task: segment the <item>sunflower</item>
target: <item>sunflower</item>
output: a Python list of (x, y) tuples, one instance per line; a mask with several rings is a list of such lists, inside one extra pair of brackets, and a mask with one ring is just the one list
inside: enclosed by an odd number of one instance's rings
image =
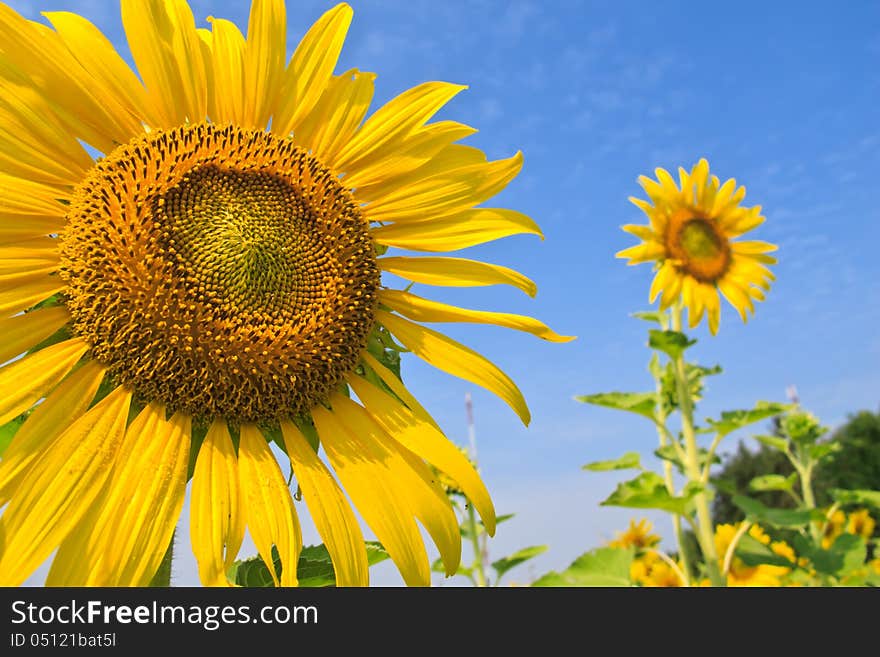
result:
[(656, 169), (657, 181), (641, 175), (639, 181), (654, 204), (631, 196), (631, 201), (648, 215), (649, 225), (626, 224), (622, 229), (641, 239), (643, 243), (618, 252), (616, 257), (629, 259), (629, 266), (653, 260), (657, 271), (650, 289), (651, 304), (660, 294), (660, 308), (665, 309), (680, 300), (687, 309), (690, 328), (697, 326), (706, 313), (711, 334), (717, 333), (720, 320), (720, 291), (737, 310), (744, 322), (754, 310), (754, 300), (763, 301), (774, 276), (767, 266), (777, 262), (767, 254), (778, 249), (774, 244), (758, 241), (732, 241), (737, 237), (752, 230), (765, 221), (759, 205), (751, 208), (740, 207), (746, 190), (731, 178), (722, 185), (717, 177), (709, 174), (709, 164), (702, 158), (690, 172), (679, 168), (679, 186), (668, 172), (661, 168)]
[[(727, 585), (733, 587), (778, 587), (783, 585), (781, 581), (792, 569), (781, 566), (762, 564), (755, 566), (748, 566), (738, 557), (734, 556), (731, 560), (727, 577)], [(742, 522), (737, 524), (721, 524), (716, 527), (715, 536), (715, 544), (719, 559), (723, 564), (732, 541), (742, 526)], [(794, 553), (788, 545), (782, 541), (772, 542), (770, 538), (759, 525), (752, 525), (748, 531), (749, 536), (766, 546), (770, 547), (774, 553), (785, 558), (794, 563)]]
[(495, 523), (494, 507), (480, 477), (383, 360), (387, 346), (401, 346), (437, 368), (496, 392), (528, 424), (530, 411), (514, 381), (483, 357), (420, 322), (468, 322), (512, 327), (551, 341), (568, 341), (529, 317), (459, 308), (381, 285), (383, 270), (419, 284), (455, 286), (512, 285), (534, 295), (534, 283), (509, 268), (460, 258), (385, 256), (389, 247), (444, 253), (516, 233), (541, 234), (532, 219), (514, 211), (480, 206), (518, 175), (522, 155), (490, 162), (480, 150), (457, 142), (475, 131), (465, 124), (429, 119), (465, 87), (432, 81), (407, 90), (367, 117), (375, 75), (355, 69), (333, 75), (353, 11), (342, 3), (314, 23), (286, 64), (286, 12), (283, 0), (253, 0), (246, 37), (230, 21), (210, 18), (210, 29), (198, 28), (185, 0), (121, 0), (121, 17), (138, 74), (134, 73), (95, 26), (76, 13), (45, 12), (49, 25), (30, 21), (0, 3), (0, 348), (0, 425), (27, 414), (0, 463), (0, 584), (18, 585), (54, 553), (48, 585), (146, 585), (161, 563), (182, 507), (188, 477), (192, 476), (191, 537), (202, 583), (223, 586), (247, 530), (268, 565), (276, 548), (283, 566), (276, 584), (294, 585), (302, 538), (287, 478), (269, 442), (280, 447), (333, 562), (339, 586), (369, 583), (364, 540), (351, 503), (387, 550), (408, 584), (427, 585), (431, 571), (418, 520), (439, 548), (447, 574), (456, 572), (461, 550), (457, 520), (430, 467), (448, 474), (471, 500), (491, 534)]
[(634, 520), (630, 520), (628, 529), (624, 532), (616, 532), (617, 537), (607, 544), (611, 547), (627, 548), (632, 547), (639, 549), (651, 548), (660, 543), (660, 538), (657, 534), (652, 534), (653, 524), (644, 518), (637, 522)]

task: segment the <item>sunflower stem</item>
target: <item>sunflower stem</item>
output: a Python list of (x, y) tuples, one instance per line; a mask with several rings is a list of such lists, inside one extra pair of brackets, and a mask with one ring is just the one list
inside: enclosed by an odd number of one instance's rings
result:
[[(706, 570), (712, 586), (726, 587), (726, 580), (721, 573), (714, 538), (713, 525), (706, 492), (703, 488), (702, 474), (699, 462), (699, 455), (693, 418), (693, 405), (687, 380), (684, 358), (680, 353), (673, 361), (673, 368), (679, 400), (679, 407), (686, 454), (685, 469), (689, 481), (701, 487), (694, 499), (697, 516), (697, 537), (704, 559)], [(682, 332), (682, 309), (680, 301), (672, 308), (672, 327), (674, 331)]]
[(166, 588), (171, 586), (171, 579), (173, 555), (174, 542), (176, 534), (176, 529), (172, 536), (167, 549), (157, 571), (150, 582), (149, 587), (164, 587)]
[(487, 582), (483, 560), (483, 552), (479, 536), (479, 529), (473, 506), (468, 499), (467, 507), (468, 511), (468, 521), (474, 553), (473, 571), (476, 579), (476, 586), (481, 587), (487, 587)]
[[(682, 563), (682, 581), (685, 586), (690, 587), (690, 556), (687, 549), (682, 528), (681, 517), (675, 513), (672, 518), (674, 533), (678, 549), (679, 557)], [(660, 380), (655, 377), (655, 386), (657, 397), (657, 430), (660, 446), (665, 447), (671, 443), (677, 446), (675, 439), (670, 435), (666, 425), (667, 417), (662, 405), (661, 398), (662, 385)], [(670, 460), (665, 459), (663, 464), (665, 483), (670, 495), (675, 496), (675, 491), (672, 464)]]

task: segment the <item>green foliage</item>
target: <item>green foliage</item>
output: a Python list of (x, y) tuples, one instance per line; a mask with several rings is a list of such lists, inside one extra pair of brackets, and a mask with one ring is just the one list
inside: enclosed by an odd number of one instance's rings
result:
[(632, 317), (645, 321), (659, 324), (662, 328), (667, 322), (667, 317), (665, 313), (658, 311), (641, 311), (632, 313)]
[(652, 392), (646, 393), (611, 392), (590, 395), (576, 396), (575, 399), (585, 403), (602, 406), (635, 413), (653, 420), (656, 403), (656, 394)]
[(794, 547), (798, 554), (809, 559), (811, 565), (818, 573), (836, 577), (842, 577), (863, 566), (867, 555), (866, 543), (862, 537), (849, 534), (841, 534), (827, 550), (813, 544), (808, 538), (797, 534), (794, 539)]
[(745, 410), (723, 411), (719, 420), (710, 419), (707, 421), (713, 432), (721, 436), (725, 436), (734, 431), (749, 425), (774, 416), (784, 412), (789, 407), (785, 405), (771, 402), (759, 401), (753, 409)]
[(850, 416), (845, 424), (832, 433), (831, 440), (840, 445), (840, 449), (831, 455), (820, 466), (816, 475), (816, 488), (826, 490), (834, 488), (845, 489), (880, 490), (880, 413), (862, 411)]
[(740, 539), (735, 550), (735, 555), (742, 560), (745, 565), (750, 566), (769, 565), (786, 567), (788, 568), (792, 567), (792, 563), (786, 558), (773, 552), (770, 547), (746, 533)]
[[(297, 566), (297, 575), (300, 587), (324, 587), (335, 586), (335, 573), (330, 555), (323, 543), (315, 546), (307, 546), (302, 549)], [(227, 574), (230, 580), (243, 587), (273, 587), (273, 578), (261, 557), (257, 556), (235, 562)], [(372, 566), (389, 558), (388, 552), (377, 542), (365, 542), (368, 564)], [(281, 561), (277, 549), (273, 547), (272, 555), (276, 576), (280, 578), (282, 569)]]
[[(678, 453), (674, 446), (668, 444), (658, 448), (654, 453), (659, 459), (670, 461), (680, 473), (684, 474), (684, 465), (679, 457)], [(701, 447), (698, 451), (697, 456), (699, 467), (704, 467), (709, 457), (709, 451)], [(713, 453), (712, 458), (713, 464), (722, 462), (719, 457)]]
[(618, 459), (594, 462), (582, 466), (582, 469), (595, 472), (628, 469), (641, 469), (640, 456), (638, 452), (628, 452)]
[(681, 515), (688, 511), (690, 500), (701, 491), (698, 486), (693, 486), (684, 490), (684, 494), (680, 497), (671, 495), (663, 478), (654, 472), (644, 472), (635, 478), (619, 484), (614, 492), (600, 504), (604, 506), (616, 506), (632, 508), (653, 509), (658, 509)]
[(507, 557), (494, 561), (491, 565), (496, 573), (496, 583), (510, 570), (521, 564), (526, 562), (539, 555), (544, 553), (549, 547), (545, 545), (524, 548)]
[(875, 509), (880, 509), (880, 490), (856, 490), (832, 489), (830, 492), (831, 497), (837, 502), (843, 505), (866, 506), (872, 507)]
[(531, 585), (537, 587), (627, 587), (632, 586), (629, 575), (630, 568), (635, 554), (632, 549), (605, 547), (593, 550), (582, 555), (571, 564), (568, 568), (561, 572), (551, 572), (543, 576)]
[(791, 491), (797, 480), (797, 474), (793, 472), (790, 476), (786, 477), (774, 474), (762, 475), (753, 478), (749, 485), (750, 490), (759, 492), (764, 491)]
[(810, 510), (800, 510), (778, 509), (767, 507), (758, 500), (740, 495), (735, 495), (733, 501), (745, 514), (747, 519), (760, 524), (781, 528), (796, 528), (808, 525), (812, 517)]
[(27, 411), (10, 421), (0, 427), (0, 457), (2, 457), (12, 440), (14, 436), (30, 414), (31, 411)]
[(664, 353), (672, 359), (676, 359), (683, 354), (685, 350), (696, 343), (696, 339), (690, 339), (683, 333), (677, 331), (665, 330), (651, 330), (649, 333), (649, 346), (654, 349)]

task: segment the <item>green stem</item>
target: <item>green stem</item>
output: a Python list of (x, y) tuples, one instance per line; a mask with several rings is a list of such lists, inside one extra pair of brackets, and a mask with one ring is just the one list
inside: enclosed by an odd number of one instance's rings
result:
[(157, 571), (153, 577), (149, 585), (151, 587), (170, 587), (171, 583), (172, 564), (174, 543), (176, 533), (176, 529), (170, 542)]
[[(683, 585), (690, 587), (691, 564), (682, 529), (681, 518), (678, 514), (673, 514), (672, 520), (675, 538), (678, 548), (678, 553), (682, 563)], [(658, 400), (657, 425), (658, 436), (661, 447), (668, 445), (670, 440), (676, 445), (675, 439), (671, 437), (666, 426), (666, 415), (660, 402), (661, 382), (655, 379)], [(675, 496), (675, 491), (672, 462), (665, 459), (663, 464), (665, 483), (670, 495)]]
[(483, 561), (483, 551), (480, 544), (477, 521), (473, 506), (468, 499), (467, 507), (468, 511), (468, 521), (474, 553), (473, 571), (476, 577), (476, 586), (481, 587), (486, 587), (487, 583)]
[[(799, 477), (801, 482), (801, 486), (802, 496), (805, 508), (812, 510), (816, 508), (816, 504), (815, 497), (812, 485), (812, 463), (808, 463), (798, 468)], [(821, 545), (822, 529), (815, 522), (810, 522), (810, 528), (811, 534), (817, 546)]]
[[(682, 432), (684, 438), (686, 455), (685, 470), (690, 482), (703, 486), (701, 469), (699, 463), (699, 455), (693, 419), (693, 405), (690, 395), (683, 355), (679, 355), (674, 361), (674, 370), (681, 414)], [(697, 515), (697, 537), (704, 559), (707, 572), (712, 586), (726, 587), (726, 580), (721, 573), (714, 538), (713, 525), (706, 492), (702, 489), (694, 498)], [(672, 329), (681, 332), (682, 322), (682, 311), (681, 304), (677, 303), (672, 310)]]

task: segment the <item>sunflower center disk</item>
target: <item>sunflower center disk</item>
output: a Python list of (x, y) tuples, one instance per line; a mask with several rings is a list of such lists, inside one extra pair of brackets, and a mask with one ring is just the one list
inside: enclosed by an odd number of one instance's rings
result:
[(685, 269), (696, 278), (704, 282), (713, 282), (724, 274), (730, 262), (730, 253), (727, 241), (717, 230), (710, 221), (702, 218), (689, 218), (682, 223), (678, 231), (673, 235), (673, 243), (669, 245), (673, 255), (682, 262)]
[(90, 341), (94, 358), (108, 365), (117, 381), (131, 386), (143, 397), (204, 418), (222, 416), (230, 420), (268, 422), (306, 412), (329, 395), (356, 366), (373, 325), (376, 294), (380, 276), (366, 222), (352, 198), (328, 169), (293, 143), (261, 131), (199, 124), (151, 133), (119, 148), (97, 164), (79, 188), (71, 205), (62, 244), (63, 274), (69, 283), (67, 303), (77, 332)]

